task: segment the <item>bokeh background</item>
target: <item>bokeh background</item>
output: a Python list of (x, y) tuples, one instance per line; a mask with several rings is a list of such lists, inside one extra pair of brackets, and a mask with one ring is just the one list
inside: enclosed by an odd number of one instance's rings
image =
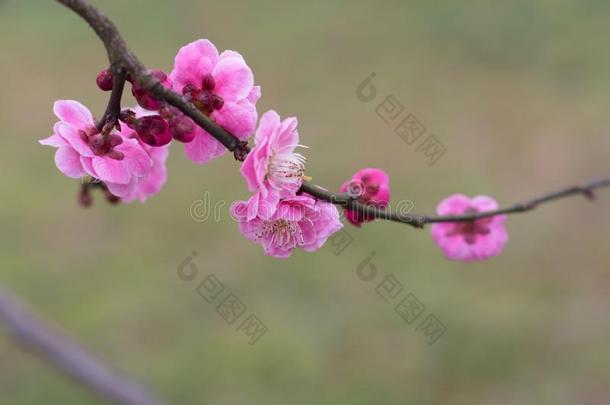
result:
[[(229, 217), (228, 204), (248, 193), (231, 156), (200, 167), (189, 162), (176, 144), (169, 159), (170, 179), (163, 192), (144, 205), (109, 207), (99, 194), (92, 209), (81, 209), (74, 200), (79, 184), (60, 175), (53, 163), (53, 149), (39, 146), (36, 141), (51, 134), (53, 101), (60, 98), (79, 99), (100, 115), (108, 97), (95, 88), (95, 74), (107, 65), (102, 46), (84, 22), (53, 1), (0, 1), (0, 164), (0, 281), (25, 298), (39, 312), (68, 330), (97, 354), (149, 386), (175, 404), (575, 404), (610, 403), (610, 270), (608, 192), (601, 192), (596, 205), (579, 198), (560, 202), (508, 221), (511, 239), (502, 257), (471, 265), (445, 261), (426, 232), (391, 223), (372, 223), (361, 230), (345, 227), (354, 240), (339, 256), (331, 245), (314, 254), (298, 252), (285, 262), (265, 257), (260, 247), (245, 240)], [(431, 213), (439, 200), (452, 193), (489, 194), (506, 204), (609, 173), (610, 81), (610, 3), (601, 0), (481, 1), (221, 1), (95, 1), (114, 20), (145, 65), (170, 70), (177, 48), (197, 38), (210, 38), (221, 49), (236, 49), (244, 55), (264, 90), (258, 113), (271, 109), (299, 118), (302, 143), (310, 146), (308, 172), (316, 182), (335, 189), (362, 166), (383, 167), (390, 173), (395, 200), (412, 199), (417, 212)], [(0, 404), (103, 404), (0, 334)], [(194, 291), (207, 274), (213, 274), (268, 326), (268, 332), (253, 346)], [(421, 153), (403, 142), (375, 113), (375, 106), (386, 95), (394, 95), (448, 150), (432, 168)], [(425, 315), (434, 314), (448, 331), (431, 346), (422, 332), (404, 322), (374, 289), (390, 273), (403, 283), (426, 307)], [(220, 210), (220, 219), (196, 222), (188, 208), (207, 193)], [(356, 97), (356, 87), (373, 71), (380, 99), (367, 105)], [(184, 282), (177, 275), (177, 267), (194, 252), (198, 274), (196, 281)], [(369, 283), (358, 278), (355, 269), (371, 253), (379, 275)]]

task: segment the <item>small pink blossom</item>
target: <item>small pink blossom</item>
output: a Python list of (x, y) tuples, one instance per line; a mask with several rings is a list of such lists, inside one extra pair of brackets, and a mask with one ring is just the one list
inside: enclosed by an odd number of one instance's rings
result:
[[(389, 176), (383, 170), (374, 168), (365, 168), (355, 173), (351, 180), (343, 184), (341, 188), (341, 192), (348, 193), (353, 197), (357, 198), (358, 201), (364, 204), (375, 206), (381, 208), (387, 207), (390, 197)], [(346, 219), (354, 225), (360, 227), (363, 222), (368, 222), (375, 219), (351, 210), (345, 209)]]
[[(126, 139), (137, 139), (141, 147), (147, 152), (153, 163), (150, 170), (146, 176), (142, 177), (132, 177), (132, 181), (127, 185), (110, 184), (108, 188), (110, 192), (116, 195), (122, 194), (121, 202), (128, 204), (136, 200), (138, 200), (143, 203), (150, 197), (159, 193), (166, 182), (168, 177), (166, 163), (169, 153), (169, 145), (165, 145), (160, 147), (152, 147), (139, 140), (137, 134), (126, 125), (122, 125), (121, 136)], [(145, 110), (141, 108), (135, 108), (136, 118), (151, 116), (155, 113)]]
[(266, 220), (259, 217), (249, 218), (248, 209), (248, 203), (244, 201), (238, 201), (231, 207), (232, 215), (239, 223), (240, 230), (245, 237), (254, 242), (262, 244), (266, 255), (281, 258), (288, 258), (294, 249), (299, 248), (309, 252), (317, 250), (325, 243), (329, 236), (336, 232), (342, 227), (336, 207), (332, 204), (316, 200), (308, 196), (303, 195), (290, 197), (280, 201), (273, 215)]
[[(173, 89), (187, 97), (200, 111), (241, 140), (245, 140), (254, 132), (257, 118), (256, 103), (260, 97), (260, 87), (254, 85), (253, 73), (240, 54), (233, 51), (225, 51), (220, 54), (214, 45), (209, 40), (203, 39), (191, 43), (180, 49), (175, 59), (174, 68), (170, 75)], [(225, 147), (202, 128), (195, 125), (193, 129), (195, 133), (192, 141), (185, 144), (185, 151), (188, 157), (196, 163), (204, 163), (225, 153)], [(191, 138), (187, 135), (182, 135), (186, 140)]]
[[(431, 230), (433, 239), (448, 259), (468, 262), (485, 260), (498, 255), (502, 252), (508, 239), (508, 234), (505, 228), (506, 215), (498, 215), (493, 217), (479, 219), (473, 222), (447, 223), (437, 223), (432, 225)], [(496, 210), (499, 206), (493, 198), (486, 196), (479, 196), (472, 198), (459, 194), (455, 194), (442, 201), (437, 208), (437, 214), (442, 216), (471, 214)]]
[(258, 193), (255, 199), (250, 199), (250, 211), (253, 211), (252, 204), (260, 200), (265, 200), (268, 205), (275, 205), (281, 198), (294, 196), (300, 187), (304, 176), (305, 164), (306, 159), (300, 154), (295, 152), (296, 147), (299, 146), (299, 136), (297, 130), (298, 122), (296, 118), (288, 118), (283, 121), (280, 120), (280, 116), (274, 111), (269, 111), (262, 116), (255, 137), (255, 145), (248, 155), (241, 168), (242, 175), (246, 180), (249, 190)]
[(48, 138), (38, 141), (43, 145), (51, 146), (57, 148), (55, 162), (59, 170), (65, 175), (71, 178), (78, 178), (89, 175), (106, 183), (109, 188), (115, 186), (117, 190), (122, 189), (116, 196), (123, 197), (126, 191), (124, 186), (131, 184), (134, 179), (146, 176), (152, 168), (153, 161), (136, 139), (126, 139), (113, 132), (103, 136), (96, 129), (93, 117), (88, 109), (78, 102), (69, 100), (59, 100), (54, 103), (54, 112), (61, 120), (54, 125), (54, 134)]

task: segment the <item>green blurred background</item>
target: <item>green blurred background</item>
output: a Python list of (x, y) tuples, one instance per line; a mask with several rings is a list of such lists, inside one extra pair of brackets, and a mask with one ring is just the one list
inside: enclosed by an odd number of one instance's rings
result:
[[(0, 139), (0, 281), (28, 300), (35, 309), (62, 326), (102, 357), (150, 386), (174, 404), (610, 404), (610, 270), (608, 192), (602, 192), (594, 205), (576, 197), (509, 220), (510, 241), (502, 257), (474, 265), (445, 261), (426, 232), (390, 223), (372, 223), (360, 230), (346, 227), (354, 242), (338, 256), (331, 245), (314, 254), (298, 252), (285, 262), (265, 257), (259, 247), (242, 238), (224, 205), (219, 221), (196, 222), (188, 215), (191, 204), (208, 192), (213, 203), (248, 196), (234, 160), (228, 156), (201, 167), (190, 163), (176, 144), (169, 159), (170, 179), (163, 192), (144, 205), (110, 207), (97, 195), (95, 206), (86, 211), (75, 203), (78, 183), (61, 176), (53, 164), (53, 151), (35, 142), (51, 134), (53, 101), (60, 98), (79, 99), (100, 115), (108, 97), (95, 89), (95, 74), (107, 65), (102, 46), (84, 22), (53, 1), (0, 1), (0, 121), (3, 133)], [(383, 167), (390, 173), (394, 199), (412, 199), (418, 212), (432, 213), (437, 202), (451, 193), (490, 194), (505, 204), (608, 173), (610, 89), (610, 3), (601, 0), (481, 1), (221, 1), (95, 1), (113, 19), (145, 65), (170, 70), (177, 48), (197, 38), (209, 38), (220, 48), (241, 51), (264, 90), (258, 113), (274, 108), (283, 116), (298, 115), (302, 142), (310, 147), (308, 172), (316, 182), (335, 189), (362, 166)], [(103, 404), (0, 334), (0, 404)], [(444, 144), (448, 152), (431, 168), (422, 154), (401, 141), (375, 113), (375, 103), (366, 104), (356, 99), (356, 86), (373, 71), (380, 97), (392, 94)], [(199, 282), (212, 272), (266, 324), (269, 331), (253, 346), (194, 291)], [(415, 326), (406, 324), (374, 290), (385, 274), (392, 274), (412, 291), (448, 330), (433, 346)], [(187, 283), (177, 276), (177, 266), (195, 250), (198, 279)], [(357, 277), (356, 268), (372, 251), (379, 276), (368, 284)]]

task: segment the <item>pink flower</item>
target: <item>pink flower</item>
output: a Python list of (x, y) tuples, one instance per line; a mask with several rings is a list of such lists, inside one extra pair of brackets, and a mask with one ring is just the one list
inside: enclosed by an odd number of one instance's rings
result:
[[(113, 184), (109, 186), (110, 192), (116, 195), (120, 194), (124, 195), (121, 199), (122, 202), (128, 204), (136, 200), (136, 199), (143, 203), (151, 196), (158, 194), (167, 181), (167, 170), (166, 163), (169, 153), (169, 145), (165, 145), (160, 147), (152, 147), (139, 140), (135, 131), (126, 125), (122, 125), (121, 136), (126, 139), (137, 139), (140, 145), (149, 156), (153, 162), (150, 170), (146, 176), (142, 177), (132, 177), (130, 184), (124, 185)], [(143, 108), (136, 107), (134, 110), (138, 118), (150, 116), (154, 116), (153, 112), (144, 110)]]
[(246, 180), (249, 190), (260, 194), (250, 201), (250, 205), (257, 201), (264, 200), (267, 204), (276, 205), (280, 198), (294, 196), (300, 187), (304, 176), (305, 164), (306, 159), (300, 153), (295, 153), (295, 149), (299, 144), (299, 136), (296, 128), (298, 123), (296, 118), (291, 118), (281, 121), (279, 115), (274, 111), (269, 111), (261, 117), (260, 123), (255, 135), (255, 145), (248, 155), (241, 168), (242, 175)]
[[(343, 184), (340, 191), (349, 193), (353, 197), (357, 198), (359, 202), (381, 208), (386, 208), (390, 199), (389, 177), (382, 169), (366, 168), (355, 173), (351, 180)], [(354, 225), (360, 227), (363, 222), (368, 222), (375, 219), (351, 210), (345, 209), (346, 219)]]
[(40, 141), (41, 144), (58, 148), (55, 157), (55, 162), (59, 170), (65, 175), (71, 178), (78, 178), (89, 175), (106, 183), (109, 188), (116, 186), (118, 192), (115, 196), (124, 197), (127, 185), (131, 184), (134, 179), (146, 176), (154, 163), (136, 139), (126, 139), (113, 132), (103, 136), (96, 130), (94, 120), (89, 110), (77, 101), (59, 100), (54, 103), (54, 112), (61, 120), (54, 125), (54, 135)]
[[(180, 49), (175, 59), (175, 65), (170, 77), (174, 90), (186, 96), (201, 111), (222, 127), (240, 139), (245, 140), (254, 132), (257, 118), (256, 103), (260, 97), (260, 87), (254, 85), (253, 73), (239, 53), (232, 51), (225, 51), (219, 55), (218, 50), (209, 40), (202, 39), (189, 44)], [(223, 154), (226, 150), (222, 144), (198, 126), (194, 126), (195, 135), (193, 140), (185, 145), (185, 152), (190, 159), (197, 163), (204, 163)]]
[[(484, 218), (473, 222), (447, 223), (437, 223), (432, 225), (431, 230), (433, 238), (446, 257), (451, 260), (458, 260), (467, 262), (487, 259), (499, 255), (503, 250), (509, 236), (504, 225), (507, 215), (499, 215), (494, 217)], [(437, 208), (437, 214), (442, 216), (449, 215), (462, 215), (496, 210), (499, 206), (493, 198), (486, 196), (478, 196), (472, 199), (460, 194), (455, 194), (442, 201)]]
[(232, 207), (232, 216), (239, 222), (240, 230), (245, 237), (254, 242), (262, 244), (267, 255), (279, 258), (289, 257), (294, 249), (299, 248), (309, 252), (319, 249), (331, 235), (342, 227), (337, 209), (334, 205), (303, 195), (290, 197), (283, 200), (278, 204), (274, 214), (269, 219), (263, 219), (259, 217), (249, 218), (248, 211), (248, 203), (244, 201), (238, 201)]

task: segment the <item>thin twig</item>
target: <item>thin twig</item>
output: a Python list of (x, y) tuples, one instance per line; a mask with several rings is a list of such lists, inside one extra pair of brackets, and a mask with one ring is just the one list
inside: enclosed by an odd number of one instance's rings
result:
[(165, 405), (165, 402), (157, 398), (143, 387), (131, 381), (124, 376), (112, 370), (102, 361), (85, 350), (75, 341), (60, 330), (47, 324), (30, 310), (16, 297), (0, 286), (0, 326), (4, 326), (16, 342), (47, 360), (50, 364), (70, 377), (85, 385), (88, 389), (101, 397), (120, 405)]
[[(129, 49), (114, 24), (101, 12), (86, 0), (56, 0), (71, 9), (88, 22), (105, 45), (111, 65), (125, 67), (141, 87), (152, 92), (158, 98), (164, 100), (181, 111), (220, 142), (230, 151), (234, 152), (236, 159), (243, 160), (249, 151), (246, 144), (225, 130), (199, 111), (196, 107), (182, 96), (165, 87), (152, 75)], [(361, 203), (347, 196), (329, 192), (323, 188), (305, 181), (300, 190), (322, 200), (351, 209), (375, 218), (398, 222), (421, 228), (426, 224), (444, 222), (464, 222), (502, 214), (509, 214), (525, 212), (530, 210), (543, 203), (578, 194), (589, 194), (599, 188), (610, 186), (610, 180), (603, 179), (582, 187), (574, 187), (534, 199), (524, 204), (520, 204), (494, 211), (455, 216), (435, 216), (393, 213), (386, 210)]]
[(96, 125), (97, 132), (102, 132), (103, 128), (108, 124), (115, 126), (121, 110), (121, 101), (125, 85), (127, 73), (122, 67), (117, 67), (112, 69), (113, 81), (113, 85), (111, 93), (105, 113)]

